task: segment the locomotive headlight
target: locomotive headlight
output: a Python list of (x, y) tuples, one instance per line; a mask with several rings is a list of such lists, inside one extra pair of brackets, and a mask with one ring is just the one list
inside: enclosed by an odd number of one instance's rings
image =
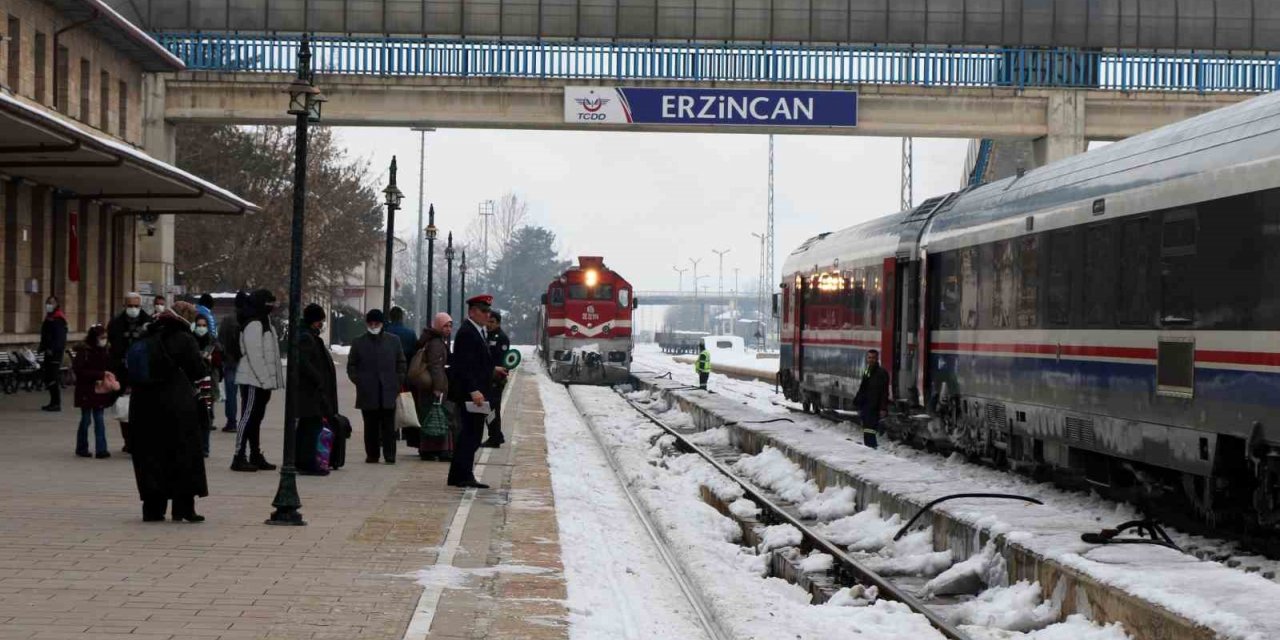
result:
[(586, 271), (585, 278), (585, 282), (588, 287), (594, 287), (597, 285), (599, 276), (597, 270), (591, 269)]

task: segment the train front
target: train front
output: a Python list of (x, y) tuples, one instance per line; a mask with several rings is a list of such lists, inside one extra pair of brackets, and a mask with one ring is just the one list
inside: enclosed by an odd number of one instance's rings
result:
[(617, 384), (628, 380), (632, 353), (632, 312), (635, 302), (631, 285), (623, 278), (605, 266), (601, 257), (579, 257), (579, 266), (571, 268), (549, 285), (544, 304), (544, 356), (550, 376), (558, 382), (597, 384)]

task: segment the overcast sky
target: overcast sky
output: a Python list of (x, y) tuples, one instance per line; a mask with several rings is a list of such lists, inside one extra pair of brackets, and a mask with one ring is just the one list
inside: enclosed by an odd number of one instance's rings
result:
[[(733, 288), (733, 268), (740, 268), (740, 288), (747, 291), (758, 274), (759, 243), (750, 234), (764, 229), (767, 198), (767, 135), (459, 130), (443, 130), (427, 134), (426, 201), (435, 205), (439, 228), (460, 235), (477, 213), (478, 202), (514, 191), (529, 202), (533, 223), (548, 227), (558, 236), (562, 256), (601, 255), (640, 290), (675, 290), (679, 276), (672, 267), (689, 267), (689, 259), (703, 258), (698, 269), (702, 285), (716, 291), (717, 259), (711, 249), (731, 249), (724, 259), (725, 290)], [(777, 136), (775, 151), (776, 268), (793, 248), (815, 233), (839, 229), (899, 209), (900, 139), (835, 136)], [(393, 128), (338, 128), (337, 133), (354, 157), (370, 160), (383, 188), (392, 153), (399, 157), (399, 185), (406, 197), (396, 225), (398, 233), (410, 234), (417, 222), (419, 134)], [(915, 140), (915, 201), (958, 188), (968, 140)], [(683, 280), (686, 291), (692, 286), (692, 271)]]

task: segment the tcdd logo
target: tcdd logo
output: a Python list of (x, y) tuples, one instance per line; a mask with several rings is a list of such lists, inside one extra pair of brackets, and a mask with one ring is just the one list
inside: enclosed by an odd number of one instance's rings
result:
[(602, 108), (611, 101), (611, 99), (595, 96), (593, 91), (593, 97), (589, 98), (578, 98), (574, 100), (582, 107), (583, 111), (577, 114), (579, 121), (604, 121), (608, 119), (607, 113), (600, 112)]

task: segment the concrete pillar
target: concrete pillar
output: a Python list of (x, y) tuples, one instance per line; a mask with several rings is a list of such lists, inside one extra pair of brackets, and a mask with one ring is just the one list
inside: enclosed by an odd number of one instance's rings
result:
[(1082, 153), (1087, 150), (1087, 140), (1085, 136), (1085, 92), (1072, 90), (1057, 90), (1048, 93), (1047, 122), (1048, 135), (1034, 141), (1034, 146), (1036, 166), (1040, 166)]
[[(173, 215), (161, 215), (156, 217), (147, 216), (138, 218), (134, 233), (136, 269), (136, 281), (128, 288), (170, 295), (174, 284), (175, 223)], [(150, 155), (164, 162), (172, 164), (176, 162), (176, 126), (164, 118), (166, 94), (166, 74), (149, 73), (144, 75), (142, 89), (142, 138), (144, 150)]]

